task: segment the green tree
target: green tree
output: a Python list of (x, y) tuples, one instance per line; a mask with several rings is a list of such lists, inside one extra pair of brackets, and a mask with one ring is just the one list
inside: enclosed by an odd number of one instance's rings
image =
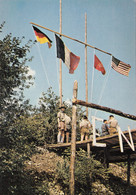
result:
[[(25, 44), (23, 43), (24, 37), (22, 39), (14, 37), (13, 38), (11, 34), (4, 36), (3, 40), (0, 40), (0, 194), (30, 194), (33, 190), (32, 185), (35, 185), (34, 180), (29, 177), (29, 181), (27, 186), (25, 185), (27, 180), (26, 173), (24, 170), (24, 162), (31, 156), (32, 152), (31, 145), (28, 138), (28, 134), (31, 132), (23, 131), (21, 126), (22, 116), (29, 116), (32, 111), (32, 107), (29, 105), (29, 101), (24, 99), (23, 90), (31, 85), (32, 76), (28, 74), (29, 68), (25, 65), (33, 59), (28, 57), (28, 53), (33, 44), (30, 40)], [(4, 24), (0, 25), (0, 33), (2, 33), (2, 29)]]
[[(60, 110), (59, 109), (59, 98), (52, 90), (52, 88), (49, 88), (47, 91), (47, 93), (43, 93), (41, 98), (40, 99), (39, 103), (40, 107), (38, 111), (39, 114), (40, 112), (41, 122), (43, 129), (43, 135), (44, 133), (46, 143), (56, 143), (57, 141), (58, 126), (57, 121), (57, 114)], [(80, 138), (79, 123), (78, 123), (81, 118), (83, 114), (83, 112), (80, 106), (77, 106), (77, 140), (81, 139)], [(65, 104), (66, 108), (66, 114), (72, 118), (72, 105), (68, 104), (65, 102), (62, 103)]]

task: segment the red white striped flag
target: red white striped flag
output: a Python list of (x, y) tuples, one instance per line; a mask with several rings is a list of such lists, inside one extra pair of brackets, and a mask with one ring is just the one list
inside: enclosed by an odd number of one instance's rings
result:
[(123, 62), (119, 60), (113, 56), (112, 57), (112, 61), (111, 66), (114, 70), (123, 75), (128, 76), (129, 74), (129, 70), (130, 72), (131, 66), (130, 65)]

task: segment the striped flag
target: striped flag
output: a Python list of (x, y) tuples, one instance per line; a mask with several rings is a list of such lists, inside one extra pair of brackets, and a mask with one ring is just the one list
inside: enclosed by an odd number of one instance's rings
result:
[(129, 74), (129, 70), (130, 72), (131, 66), (130, 65), (123, 62), (119, 60), (113, 56), (112, 57), (112, 61), (111, 66), (114, 70), (123, 75), (128, 76)]
[(48, 47), (51, 48), (52, 44), (51, 45), (52, 42), (47, 35), (40, 31), (37, 27), (33, 26), (34, 32), (38, 42), (40, 42), (40, 44), (46, 43), (47, 42), (48, 43)]
[(68, 67), (70, 75), (71, 74), (73, 74), (75, 69), (77, 68), (80, 61), (80, 57), (75, 55), (76, 54), (74, 54), (69, 50), (61, 39), (55, 34), (56, 40), (57, 53), (57, 57), (62, 59), (62, 60), (66, 65)]

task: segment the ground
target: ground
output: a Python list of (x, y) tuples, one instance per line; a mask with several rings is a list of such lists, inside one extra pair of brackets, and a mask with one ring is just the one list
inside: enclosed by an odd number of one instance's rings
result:
[[(134, 195), (136, 194), (136, 172), (131, 172), (130, 184), (131, 184), (129, 188), (128, 189), (127, 182), (127, 169), (124, 165), (124, 167), (117, 164), (113, 164), (111, 163), (109, 169), (110, 167), (111, 173), (111, 182), (110, 180), (111, 186), (108, 187), (103, 184), (103, 182), (99, 181), (100, 180), (94, 182), (92, 185), (93, 189), (93, 194), (97, 194), (114, 195), (118, 194), (125, 195), (127, 194)], [(27, 168), (39, 173), (46, 173), (51, 180), (49, 178), (49, 183), (48, 183), (50, 195), (64, 195), (63, 189), (61, 188), (60, 184), (56, 183), (55, 174), (56, 166), (58, 162), (63, 162), (63, 158), (55, 153), (54, 152), (50, 152), (46, 149), (39, 147), (38, 148), (38, 153), (32, 156), (31, 160), (27, 162)], [(120, 188), (120, 191), (117, 193), (115, 193), (116, 189), (115, 191), (116, 188)], [(125, 194), (120, 192), (126, 188)]]

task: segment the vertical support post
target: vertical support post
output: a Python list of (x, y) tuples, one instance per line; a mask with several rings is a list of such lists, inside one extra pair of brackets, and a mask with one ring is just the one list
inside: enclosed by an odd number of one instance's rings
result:
[(121, 130), (119, 126), (117, 126), (118, 133), (119, 139), (120, 148), (121, 152), (124, 152), (123, 147), (123, 143), (121, 134)]
[(93, 130), (93, 146), (97, 145), (96, 144), (96, 137), (95, 124), (95, 118), (96, 117), (92, 116), (92, 120)]
[[(85, 45), (85, 82), (86, 96), (86, 102), (88, 102), (88, 81), (87, 68), (87, 45)], [(87, 15), (85, 12), (85, 43), (87, 43)], [(86, 115), (88, 118), (88, 107), (86, 107)]]
[(106, 146), (104, 149), (104, 166), (105, 168), (109, 168), (109, 155), (108, 148)]
[(87, 148), (88, 158), (89, 158), (91, 153), (90, 148), (90, 143), (87, 143)]
[[(75, 163), (76, 147), (76, 112), (77, 108), (76, 105), (73, 104), (72, 109), (72, 131), (71, 146), (71, 151), (70, 166), (70, 192), (71, 195), (75, 195)], [(78, 84), (76, 80), (74, 83), (73, 94), (73, 99), (77, 99)]]
[(127, 165), (127, 184), (130, 185), (130, 154), (128, 154)]
[[(59, 81), (59, 86), (60, 100), (60, 107), (62, 104), (62, 62), (60, 58), (59, 63), (59, 78), (60, 76)], [(61, 4), (62, 6), (61, 0), (60, 0), (60, 33), (62, 33), (62, 9), (61, 8), (62, 8)]]

